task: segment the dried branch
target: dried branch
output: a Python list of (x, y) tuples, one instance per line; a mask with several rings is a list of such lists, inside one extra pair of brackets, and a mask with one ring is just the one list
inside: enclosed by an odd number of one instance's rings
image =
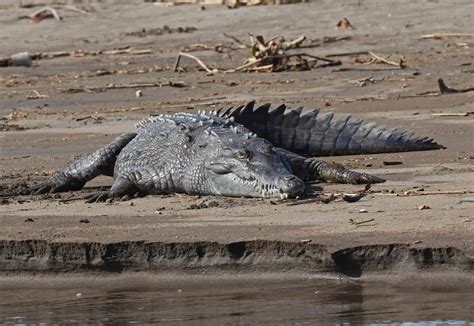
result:
[(178, 88), (186, 87), (183, 82), (170, 82), (166, 83), (141, 83), (123, 84), (119, 85), (111, 84), (105, 86), (83, 87), (65, 89), (59, 90), (63, 93), (70, 93), (91, 92), (104, 92), (108, 90), (115, 89), (136, 89), (154, 87), (163, 87), (167, 86), (174, 87), (180, 87)]
[(224, 73), (228, 73), (237, 72), (253, 66), (258, 64), (264, 60), (266, 58), (262, 58), (252, 61), (249, 62), (245, 64), (233, 69), (225, 70)]
[(197, 62), (207, 73), (212, 74), (216, 73), (217, 71), (217, 69), (212, 70), (205, 65), (200, 59), (195, 56), (186, 53), (180, 52), (177, 57), (176, 60), (174, 67), (174, 72), (178, 71), (178, 69), (181, 57), (186, 57), (191, 59)]
[(368, 54), (372, 56), (376, 61), (390, 65), (396, 66), (401, 68), (402, 69), (406, 68), (405, 61), (403, 57), (401, 57), (399, 62), (390, 61), (382, 57), (377, 55), (371, 51), (368, 51)]
[(442, 78), (440, 78), (438, 79), (438, 83), (440, 90), (441, 94), (445, 94), (464, 93), (474, 91), (474, 87), (463, 89), (455, 89), (447, 86), (444, 82)]
[(251, 46), (246, 44), (242, 41), (236, 37), (228, 34), (227, 33), (223, 33), (223, 37), (224, 36), (231, 39), (232, 40), (236, 43), (238, 43), (241, 47), (242, 48), (250, 48)]
[(442, 39), (450, 37), (474, 37), (474, 34), (470, 33), (438, 33), (434, 34), (430, 34), (422, 35), (421, 38), (424, 39)]

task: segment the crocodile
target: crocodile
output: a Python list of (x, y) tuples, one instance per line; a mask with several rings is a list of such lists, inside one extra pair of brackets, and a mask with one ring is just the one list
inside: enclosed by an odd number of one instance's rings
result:
[(410, 133), (398, 131), (347, 116), (333, 119), (334, 113), (319, 114), (317, 109), (303, 114), (302, 108), (289, 109), (283, 104), (272, 109), (270, 103), (258, 106), (252, 101), (243, 106), (208, 112), (164, 114), (147, 118), (136, 124), (136, 132), (123, 134), (104, 147), (76, 161), (44, 182), (30, 188), (29, 193), (39, 194), (79, 190), (90, 180), (101, 174), (115, 177), (110, 190), (92, 193), (86, 197), (87, 202), (97, 202), (118, 199), (124, 200), (143, 195), (181, 192), (187, 194), (285, 198), (294, 197), (304, 192), (306, 182), (313, 181), (365, 184), (379, 183), (386, 181), (376, 176), (347, 169), (341, 165), (313, 158), (322, 155), (339, 155), (439, 149), (444, 147), (430, 138), (419, 138)]

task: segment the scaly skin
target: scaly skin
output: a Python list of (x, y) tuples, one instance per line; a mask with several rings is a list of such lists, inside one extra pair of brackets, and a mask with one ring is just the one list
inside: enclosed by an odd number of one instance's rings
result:
[(445, 147), (426, 137), (422, 138), (414, 137), (413, 133), (398, 131), (394, 128), (388, 128), (384, 126), (378, 126), (374, 123), (363, 124), (361, 119), (351, 119), (350, 115), (334, 119), (334, 114), (330, 112), (322, 114), (316, 109), (302, 115), (302, 108), (289, 109), (283, 104), (271, 110), (268, 103), (254, 109), (255, 102), (251, 101), (244, 106), (217, 111), (221, 117), (234, 117), (235, 121), (253, 131), (260, 137), (270, 140), (274, 146), (283, 148), (302, 155), (311, 157), (318, 156), (363, 154), (428, 150), (441, 149)]
[(311, 153), (341, 154), (353, 151), (362, 152), (386, 151), (398, 148), (404, 150), (441, 148), (436, 143), (411, 137), (369, 124), (363, 126), (360, 120), (350, 121), (349, 116), (332, 123), (332, 114), (326, 114), (316, 120), (316, 110), (301, 116), (301, 109), (295, 109), (284, 115), (284, 105), (270, 111), (267, 104), (254, 110), (252, 102), (243, 107), (219, 113), (199, 114), (180, 113), (146, 119), (138, 124), (136, 133), (122, 135), (105, 147), (76, 161), (44, 183), (30, 189), (32, 193), (58, 192), (82, 189), (85, 183), (100, 174), (113, 175), (115, 179), (110, 191), (94, 193), (88, 197), (88, 202), (103, 201), (113, 198), (128, 199), (137, 196), (152, 194), (181, 192), (191, 194), (257, 197), (293, 197), (303, 192), (306, 181), (318, 180), (332, 182), (362, 184), (384, 182), (381, 178), (348, 170), (340, 165), (305, 157), (291, 151)]

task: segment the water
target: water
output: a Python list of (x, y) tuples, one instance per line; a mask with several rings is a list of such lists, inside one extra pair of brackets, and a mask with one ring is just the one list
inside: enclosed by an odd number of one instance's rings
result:
[(59, 285), (54, 283), (39, 287), (34, 282), (27, 286), (0, 286), (0, 325), (7, 325), (181, 325), (263, 325), (460, 325), (474, 325), (474, 295), (472, 289), (459, 287), (449, 289), (424, 285), (413, 287), (402, 284), (392, 285), (385, 283), (330, 279), (281, 281), (277, 282), (243, 281), (216, 282), (211, 280), (203, 282), (162, 281), (157, 283), (144, 281), (139, 282), (122, 279), (112, 282), (86, 281), (74, 286)]

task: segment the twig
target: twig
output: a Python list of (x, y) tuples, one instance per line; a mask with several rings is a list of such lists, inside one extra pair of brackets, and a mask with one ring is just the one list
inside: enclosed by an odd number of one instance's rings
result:
[(270, 70), (275, 66), (272, 64), (268, 65), (255, 67), (252, 67), (247, 70), (251, 71), (257, 71), (255, 72), (261, 71)]
[(398, 70), (400, 69), (390, 68), (359, 68), (345, 67), (343, 68), (333, 69), (332, 72), (337, 72), (356, 71), (371, 71), (369, 72), (376, 71), (393, 71)]
[(363, 97), (344, 98), (346, 99), (339, 100), (337, 101), (341, 101), (344, 103), (349, 103), (359, 101), (363, 101), (382, 100), (387, 100), (391, 99), (389, 97), (379, 96), (362, 96)]
[(473, 112), (464, 112), (462, 113), (433, 113), (432, 116), (468, 116)]
[(175, 73), (178, 69), (181, 57), (186, 57), (196, 61), (205, 71), (211, 74), (212, 74), (218, 71), (216, 70), (212, 70), (205, 65), (200, 59), (195, 56), (186, 53), (180, 52), (177, 57), (176, 60), (174, 67), (174, 69)]
[(69, 56), (74, 57), (94, 56), (106, 54), (107, 55), (114, 55), (123, 54), (138, 55), (151, 54), (154, 52), (150, 49), (138, 49), (127, 47), (127, 48), (112, 50), (104, 50), (84, 51), (78, 50), (69, 52), (65, 51), (47, 52), (42, 52), (34, 53), (30, 55), (33, 60), (48, 59), (63, 57)]
[(297, 53), (293, 54), (289, 54), (272, 56), (268, 57), (269, 58), (273, 59), (282, 58), (287, 58), (297, 56), (306, 56), (312, 58), (330, 63), (332, 63), (336, 65), (341, 63), (338, 59), (337, 61), (330, 59), (326, 58), (305, 53)]
[(455, 89), (447, 86), (444, 82), (442, 78), (440, 78), (438, 79), (438, 83), (440, 90), (440, 92), (443, 94), (465, 93), (467, 92), (474, 91), (474, 87), (463, 89)]
[(303, 200), (299, 200), (288, 203), (287, 206), (294, 206), (306, 204), (311, 203), (322, 203), (327, 204), (331, 202), (336, 200), (340, 201), (340, 199), (343, 194), (339, 193), (329, 193), (329, 195), (325, 196), (319, 196), (315, 198), (312, 198)]
[(228, 73), (240, 71), (244, 69), (255, 65), (266, 59), (267, 58), (261, 58), (254, 61), (249, 62), (243, 65), (233, 69), (225, 70), (224, 73)]
[(444, 195), (459, 194), (463, 194), (474, 193), (474, 191), (465, 190), (445, 191), (426, 191), (422, 192), (410, 190), (411, 191), (406, 191), (402, 193), (387, 193), (377, 192), (373, 193), (376, 195), (389, 196), (395, 196), (404, 197), (415, 196), (436, 195)]
[[(146, 83), (130, 84), (126, 84), (118, 85), (112, 84), (104, 86), (87, 87), (73, 88), (59, 90), (64, 93), (69, 93), (92, 92), (102, 92), (113, 89), (129, 89), (155, 87), (162, 87), (167, 86), (176, 87), (176, 84), (170, 83)], [(182, 84), (180, 87), (184, 87)]]
[(403, 57), (402, 57), (398, 63), (396, 62), (390, 61), (384, 58), (379, 56), (371, 51), (368, 51), (369, 56), (370, 55), (377, 61), (387, 64), (400, 67), (402, 69), (404, 69), (406, 66)]
[(442, 39), (446, 37), (474, 37), (474, 34), (468, 33), (440, 33), (438, 34), (430, 34), (422, 35), (421, 38), (424, 39), (432, 39), (430, 38), (437, 39)]
[(352, 220), (353, 222), (350, 224), (359, 225), (363, 224), (368, 223), (376, 220), (373, 218), (370, 219), (366, 220), (357, 222)]
[(289, 42), (284, 42), (282, 45), (283, 49), (286, 50), (299, 47), (306, 39), (307, 38), (303, 35)]
[(248, 48), (252, 46), (246, 44), (242, 41), (240, 40), (236, 37), (228, 34), (224, 32), (223, 35), (224, 36), (228, 38), (229, 38), (235, 42), (239, 44), (244, 48)]
[(330, 54), (326, 55), (326, 57), (330, 57), (347, 56), (360, 55), (365, 54), (369, 54), (368, 51), (359, 51), (355, 52), (348, 52), (340, 53)]
[(79, 122), (80, 121), (86, 120), (92, 118), (92, 116), (90, 115), (82, 117), (80, 117), (76, 118), (75, 120)]

